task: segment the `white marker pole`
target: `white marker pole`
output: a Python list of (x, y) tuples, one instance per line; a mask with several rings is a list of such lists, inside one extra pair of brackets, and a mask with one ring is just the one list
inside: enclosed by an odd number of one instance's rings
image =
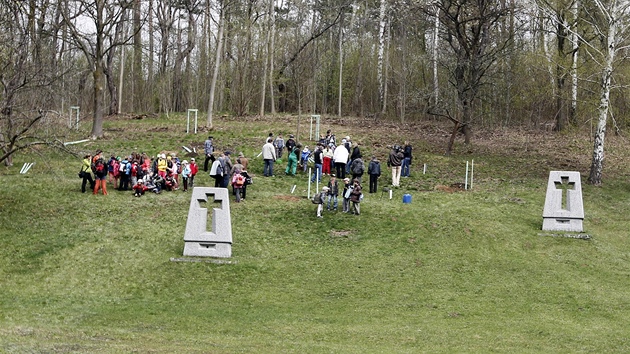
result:
[(291, 190), (291, 194), (293, 194), (296, 188), (296, 184), (295, 186), (294, 184)]
[(474, 167), (474, 160), (473, 158), (471, 165), (471, 172), (470, 189), (474, 188), (473, 187), (473, 183)]
[(423, 175), (426, 174), (427, 165), (428, 164), (424, 163), (423, 170)]
[(469, 189), (468, 188), (468, 173), (469, 165), (469, 161), (467, 161), (466, 164), (465, 182), (465, 190)]

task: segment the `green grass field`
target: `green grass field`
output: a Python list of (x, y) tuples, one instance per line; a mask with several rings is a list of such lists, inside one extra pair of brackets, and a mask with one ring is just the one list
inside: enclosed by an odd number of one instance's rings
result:
[[(275, 178), (262, 178), (262, 161), (253, 158), (249, 169), (256, 177), (245, 202), (231, 205), (234, 244), (231, 265), (202, 262), (173, 262), (170, 258), (181, 258), (190, 194), (177, 191), (137, 198), (111, 188), (107, 197), (80, 193), (79, 159), (46, 150), (15, 155), (15, 167), (0, 170), (0, 352), (15, 353), (470, 353), (625, 353), (630, 351), (630, 255), (627, 238), (630, 227), (630, 191), (627, 178), (627, 143), (621, 138), (609, 137), (603, 187), (586, 185), (590, 144), (587, 132), (544, 136), (535, 141), (518, 134), (479, 138), (471, 154), (459, 145), (453, 157), (440, 155), (447, 138), (430, 140), (411, 126), (415, 155), (413, 177), (403, 180), (392, 201), (380, 193), (366, 195), (360, 216), (325, 212), (323, 220), (315, 217), (315, 206), (306, 199), (307, 176), (285, 177), (277, 165)], [(200, 146), (208, 133), (186, 136), (184, 119), (153, 118), (105, 122), (108, 138), (72, 147), (79, 153), (101, 149), (108, 153), (181, 151), (181, 146)], [(586, 233), (593, 237), (588, 240), (540, 236), (548, 170), (578, 170), (582, 175)], [(276, 119), (221, 119), (212, 133), (219, 147), (256, 157), (269, 131), (295, 133), (295, 118)], [(385, 170), (386, 145), (403, 139), (399, 130), (373, 128), (363, 124), (333, 120), (327, 128), (362, 142), (364, 155), (378, 154)], [(435, 186), (463, 182), (466, 162), (475, 160), (474, 189), (450, 193), (434, 190)], [(25, 176), (18, 173), (23, 162), (37, 162)], [(210, 178), (200, 172), (196, 185), (210, 186)], [(124, 127), (138, 133), (132, 138), (117, 137)], [(308, 125), (302, 121), (300, 137), (308, 139)], [(402, 204), (402, 194), (411, 193), (412, 204)], [(379, 183), (386, 187), (390, 175), (386, 172)], [(427, 174), (420, 173), (427, 162)]]

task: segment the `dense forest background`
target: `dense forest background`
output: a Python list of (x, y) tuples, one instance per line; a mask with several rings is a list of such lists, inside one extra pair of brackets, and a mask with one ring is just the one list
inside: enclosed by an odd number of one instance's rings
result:
[(453, 136), (461, 132), (469, 143), (474, 129), (521, 127), (560, 131), (572, 127), (589, 127), (595, 138), (591, 178), (600, 178), (606, 122), (611, 118), (616, 133), (627, 127), (625, 89), (629, 67), (623, 63), (627, 55), (627, 2), (616, 0), (588, 2), (576, 0), (335, 0), (0, 0), (0, 105), (3, 122), (0, 137), (5, 156), (9, 156), (27, 130), (41, 120), (67, 122), (73, 106), (92, 117), (92, 137), (102, 137), (104, 116), (125, 113), (144, 114), (182, 112), (192, 108), (204, 113), (204, 124), (210, 129), (215, 112), (237, 115), (291, 113), (370, 117), (401, 122), (428, 119), (444, 120), (453, 123)]

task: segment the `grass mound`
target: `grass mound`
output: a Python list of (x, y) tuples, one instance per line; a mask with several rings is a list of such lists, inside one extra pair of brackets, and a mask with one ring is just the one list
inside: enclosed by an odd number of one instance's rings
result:
[[(0, 352), (68, 352), (295, 353), (538, 352), (629, 352), (630, 321), (627, 237), (630, 219), (626, 164), (628, 150), (621, 138), (609, 138), (603, 188), (583, 185), (586, 233), (592, 236), (590, 240), (540, 236), (548, 170), (571, 170), (588, 173), (590, 143), (586, 133), (541, 136), (531, 132), (499, 131), (478, 135), (473, 148), (458, 145), (452, 157), (441, 155), (446, 141), (439, 126), (375, 124), (361, 119), (330, 119), (325, 127), (361, 143), (364, 156), (378, 155), (385, 171), (379, 187), (388, 187), (389, 175), (385, 167), (387, 146), (409, 139), (415, 148), (412, 178), (403, 178), (391, 201), (387, 193), (366, 194), (359, 216), (325, 211), (322, 220), (315, 217), (315, 206), (307, 198), (308, 176), (283, 177), (281, 164), (275, 167), (277, 177), (262, 178), (262, 162), (257, 156), (268, 133), (296, 134), (296, 117), (267, 118), (223, 118), (211, 133), (220, 149), (242, 152), (250, 158), (254, 184), (248, 187), (246, 202), (231, 205), (234, 246), (231, 263), (171, 262), (181, 255), (190, 194), (178, 191), (135, 198), (129, 193), (111, 190), (109, 196), (80, 194), (79, 160), (50, 151), (15, 156), (15, 163), (37, 162), (27, 175), (19, 175), (19, 167), (0, 171), (0, 339)], [(159, 151), (201, 146), (207, 133), (185, 135), (185, 119), (153, 117), (114, 119), (106, 122), (107, 139), (76, 146), (77, 153), (102, 149), (108, 154)], [(466, 161), (475, 161), (473, 190), (462, 190)], [(196, 185), (213, 186), (210, 177), (200, 172)], [(141, 133), (138, 140), (120, 137), (128, 129)], [(402, 204), (404, 193), (413, 195), (412, 203)], [(301, 131), (297, 137), (307, 141), (309, 132)]]

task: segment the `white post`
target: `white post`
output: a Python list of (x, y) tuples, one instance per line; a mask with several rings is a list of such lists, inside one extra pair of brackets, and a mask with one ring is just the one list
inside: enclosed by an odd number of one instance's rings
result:
[(393, 197), (393, 192), (391, 188), (389, 191), (389, 199), (391, 200)]
[(469, 165), (469, 161), (466, 161), (466, 165), (465, 182), (465, 190), (469, 189), (468, 188), (468, 173)]
[(474, 188), (473, 187), (473, 183), (474, 169), (474, 158), (471, 163), (471, 174), (470, 185), (470, 189)]
[(24, 174), (25, 169), (28, 164), (29, 163), (24, 163), (24, 164), (21, 169), (20, 172), (20, 174)]
[[(311, 199), (310, 198), (311, 182), (311, 181), (309, 178), (308, 180), (307, 194), (307, 198)], [(309, 169), (309, 175), (310, 173), (310, 167)]]
[(188, 134), (190, 130), (190, 117), (192, 111), (194, 114), (194, 134), (197, 134), (197, 129), (198, 113), (198, 109), (188, 109), (187, 112), (187, 128), (186, 133)]
[(296, 188), (296, 184), (295, 186), (294, 184), (291, 190), (291, 194), (293, 194)]
[(423, 170), (423, 175), (426, 174), (427, 165), (428, 164), (424, 163)]
[(76, 111), (75, 116), (75, 123), (74, 121), (75, 129), (78, 130), (79, 128), (79, 119), (80, 107), (78, 106), (71, 106), (70, 109), (70, 120), (69, 125), (71, 129), (73, 125), (73, 118), (72, 120), (73, 111)]

